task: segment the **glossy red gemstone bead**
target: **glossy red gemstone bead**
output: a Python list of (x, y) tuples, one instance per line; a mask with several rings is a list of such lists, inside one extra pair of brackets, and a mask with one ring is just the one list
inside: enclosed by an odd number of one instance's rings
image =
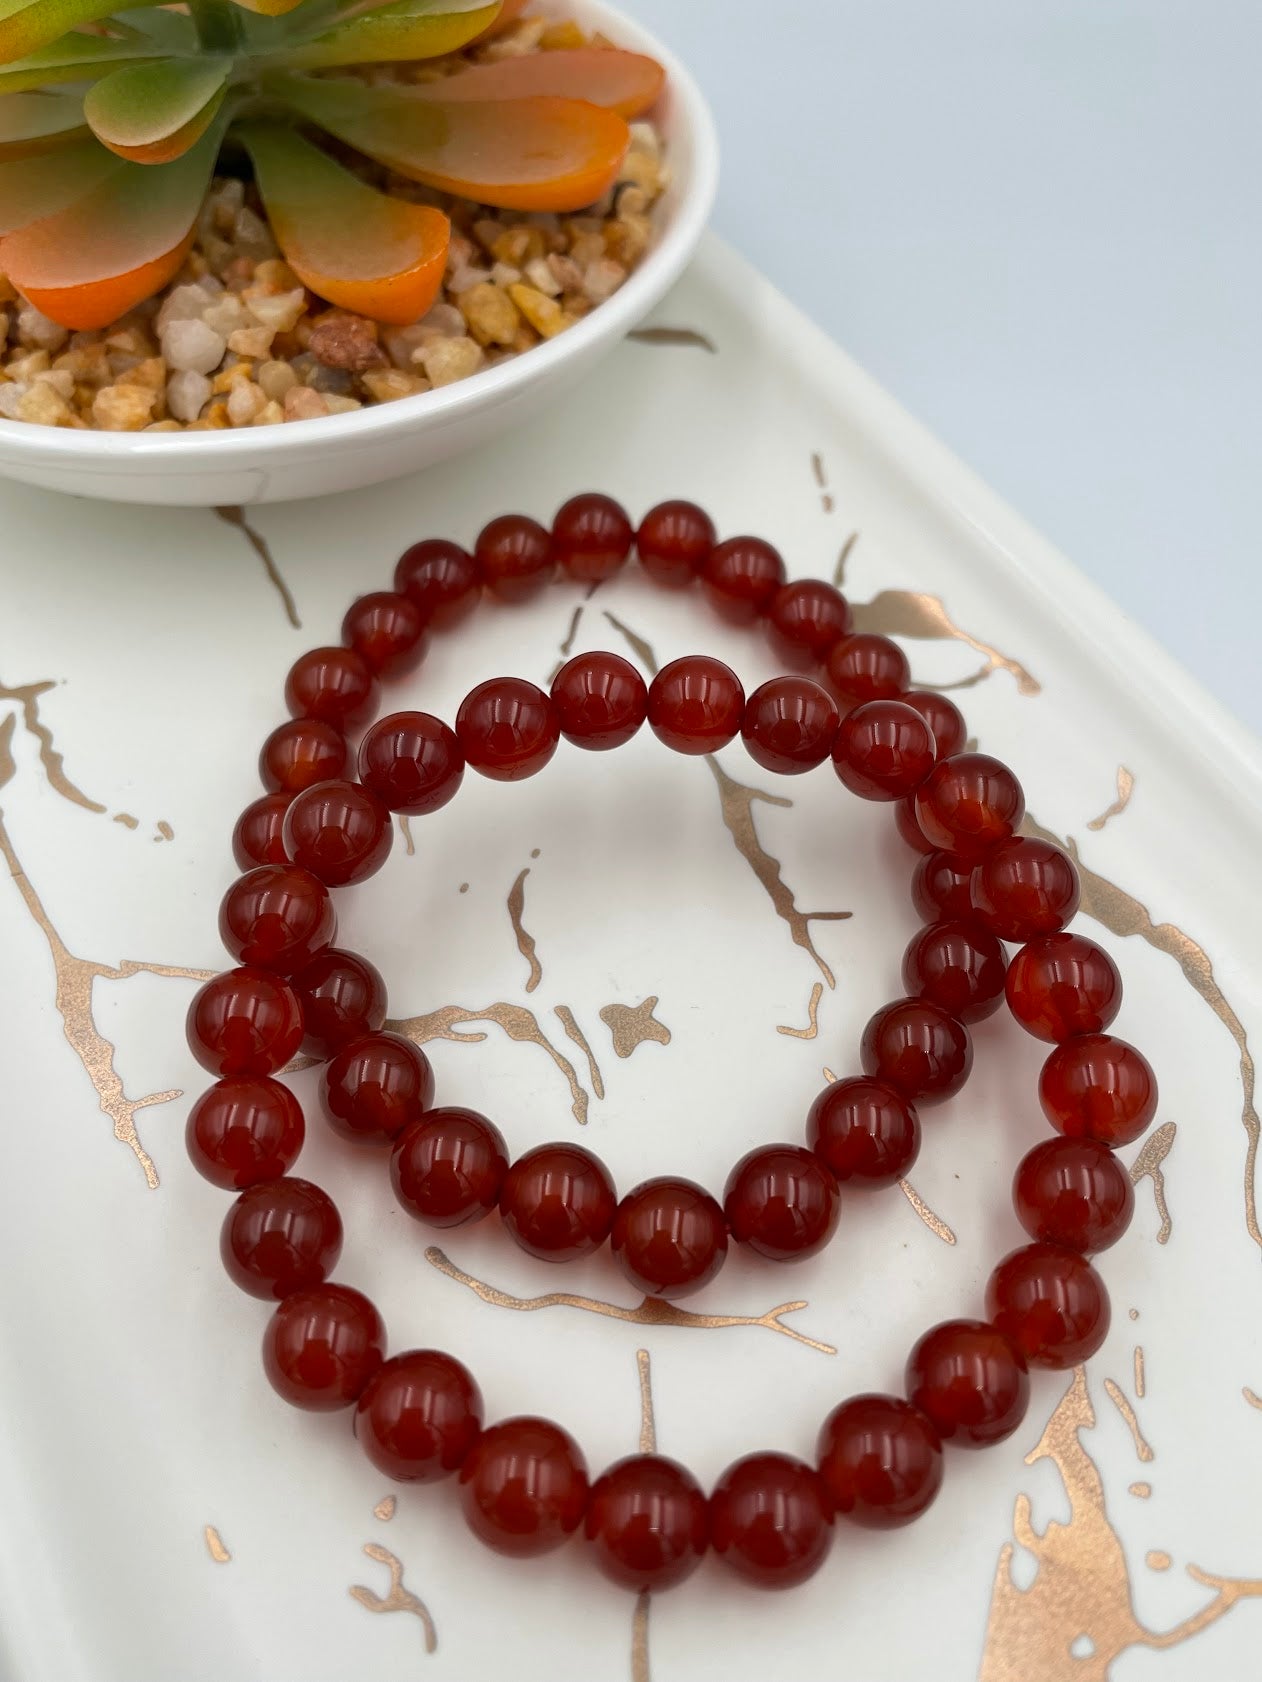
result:
[(611, 1251), (629, 1281), (647, 1296), (674, 1299), (696, 1292), (716, 1276), (726, 1257), (728, 1242), (726, 1220), (717, 1202), (701, 1187), (685, 1179), (662, 1177), (643, 1181), (619, 1202), (611, 1233)]
[(1056, 1137), (1036, 1145), (1020, 1162), (1013, 1183), (1013, 1207), (1022, 1226), (1034, 1240), (1093, 1254), (1112, 1246), (1129, 1227), (1134, 1207), (1134, 1191), (1130, 1175), (1106, 1145), (1091, 1139)]
[(784, 560), (772, 545), (757, 537), (737, 536), (716, 545), (704, 561), (700, 575), (707, 598), (721, 617), (730, 623), (749, 624), (766, 611), (772, 597), (785, 580)]
[(765, 682), (747, 699), (740, 728), (749, 756), (766, 769), (783, 774), (799, 774), (821, 764), (830, 755), (841, 717), (835, 704), (824, 688), (804, 677), (782, 676)]
[(1007, 997), (1010, 1010), (1019, 1023), (1038, 1038), (1058, 1043), (1079, 1034), (1099, 1034), (1111, 1023), (1121, 1006), (1122, 988), (1120, 975), (1111, 957), (1095, 943), (1079, 935), (1063, 932), (1038, 938), (1020, 949), (1010, 965), (1007, 980)]
[(685, 588), (695, 580), (717, 538), (713, 523), (704, 511), (691, 502), (675, 500), (658, 504), (644, 518), (637, 533), (636, 544), (642, 568), (655, 582), (670, 588)]
[(333, 1130), (349, 1140), (373, 1144), (388, 1143), (429, 1110), (434, 1098), (434, 1078), (428, 1058), (412, 1042), (391, 1033), (372, 1032), (343, 1046), (321, 1072), (320, 1092), (323, 1108)]
[(358, 783), (339, 779), (316, 785), (294, 797), (284, 821), (284, 842), (291, 859), (329, 886), (340, 886), (365, 880), (382, 867), (390, 853), (394, 831), (387, 811), (369, 790)]
[(724, 663), (706, 656), (685, 656), (666, 665), (654, 678), (649, 688), (648, 719), (651, 728), (664, 744), (678, 752), (693, 755), (711, 753), (728, 744), (741, 729), (745, 698), (739, 679)]
[(920, 713), (932, 731), (935, 739), (936, 756), (939, 760), (956, 756), (964, 750), (967, 739), (967, 727), (962, 713), (948, 697), (933, 691), (912, 689), (904, 692), (900, 698), (902, 702)]
[(814, 1101), (807, 1118), (807, 1137), (809, 1145), (839, 1181), (852, 1183), (861, 1188), (877, 1188), (896, 1184), (910, 1169), (918, 1155), (921, 1139), (920, 1123), (912, 1104), (892, 1087), (869, 1077), (853, 1077), (830, 1082)]
[(367, 732), (360, 745), (358, 763), (360, 781), (390, 811), (414, 816), (431, 813), (446, 805), (458, 791), (464, 775), (464, 755), (457, 736), (443, 721), (425, 712), (401, 712), (382, 719)]
[(506, 1229), (521, 1248), (544, 1261), (564, 1262), (595, 1252), (609, 1236), (617, 1204), (615, 1187), (607, 1169), (594, 1154), (576, 1145), (553, 1143), (535, 1148), (516, 1160), (508, 1170), (499, 1195), (499, 1208)]
[(943, 1481), (943, 1457), (940, 1437), (929, 1417), (903, 1398), (868, 1392), (849, 1399), (832, 1412), (820, 1430), (817, 1446), (817, 1465), (834, 1513), (867, 1528), (886, 1529), (909, 1523), (930, 1507)]
[(966, 1448), (984, 1447), (1007, 1438), (1021, 1423), (1028, 1407), (1029, 1381), (1025, 1359), (1019, 1350), (990, 1323), (971, 1320), (952, 1320), (933, 1327), (918, 1340), (907, 1361), (906, 1384), (910, 1401), (928, 1416), (941, 1439)]
[(466, 762), (484, 776), (501, 781), (521, 780), (544, 769), (555, 753), (560, 733), (558, 715), (546, 693), (526, 680), (508, 677), (486, 681), (473, 689), (457, 709), (456, 732)]
[(353, 1404), (384, 1361), (385, 1330), (375, 1306), (364, 1296), (352, 1288), (326, 1283), (290, 1293), (278, 1305), (266, 1329), (263, 1342), (264, 1367), (270, 1383), (287, 1402), (309, 1411), (333, 1411)]
[(915, 799), (914, 794), (893, 803), (895, 826), (901, 839), (915, 852), (926, 857), (935, 850), (921, 829), (915, 814)]
[(1045, 1116), (1066, 1137), (1095, 1139), (1114, 1149), (1140, 1138), (1157, 1113), (1158, 1095), (1156, 1077), (1147, 1059), (1130, 1043), (1106, 1034), (1083, 1034), (1058, 1045), (1047, 1058), (1039, 1078), (1039, 1097)]
[(588, 492), (566, 501), (555, 517), (552, 530), (553, 550), (562, 568), (573, 579), (584, 582), (598, 582), (613, 577), (626, 562), (635, 534), (625, 510), (609, 496)]
[(1022, 942), (1062, 930), (1078, 910), (1080, 895), (1078, 872), (1073, 862), (1063, 850), (1037, 838), (1015, 836), (991, 850), (973, 869), (972, 897), (977, 920), (1004, 941)]
[(835, 771), (844, 785), (864, 798), (885, 801), (900, 800), (915, 790), (933, 768), (935, 751), (932, 734), (919, 713), (897, 701), (875, 700), (856, 707), (842, 719), (832, 754)]
[(345, 739), (337, 728), (320, 720), (290, 719), (279, 726), (268, 736), (260, 752), (259, 771), (264, 788), (271, 792), (284, 792), (292, 795), (313, 784), (342, 776), (347, 763), (348, 753)]
[(245, 872), (259, 865), (289, 862), (283, 839), (283, 821), (292, 796), (282, 791), (263, 795), (246, 807), (234, 827), (232, 839), (233, 856), (238, 868)]
[(971, 892), (973, 866), (948, 854), (935, 850), (925, 855), (917, 865), (912, 880), (912, 899), (917, 911), (926, 922), (945, 920), (974, 920)]
[(336, 916), (327, 889), (311, 872), (295, 864), (263, 865), (243, 875), (225, 894), (219, 910), (219, 933), (226, 950), (240, 963), (285, 973), (298, 969), (331, 944), (336, 935)]
[(819, 579), (804, 579), (785, 583), (772, 598), (766, 609), (767, 630), (773, 650), (790, 665), (807, 668), (823, 662), (830, 649), (852, 630), (852, 616), (847, 600), (834, 587)]
[(902, 999), (882, 1008), (868, 1021), (861, 1040), (861, 1062), (866, 1074), (878, 1077), (906, 1097), (924, 1103), (940, 1101), (959, 1091), (969, 1076), (973, 1056), (971, 1040), (966, 1028), (950, 1012), (926, 999)]
[(506, 1142), (498, 1128), (480, 1113), (460, 1108), (440, 1108), (411, 1123), (397, 1139), (391, 1158), (391, 1180), (399, 1202), (414, 1218), (437, 1227), (453, 1227), (479, 1220), (496, 1207), (509, 1166)]
[(1089, 1359), (1103, 1344), (1110, 1325), (1110, 1304), (1103, 1281), (1084, 1256), (1052, 1244), (1034, 1243), (1010, 1252), (991, 1273), (986, 1292), (986, 1311), (996, 1328), (1018, 1348), (1030, 1364), (1062, 1370)]
[(959, 1021), (970, 1024), (990, 1016), (999, 1008), (1004, 998), (1006, 958), (998, 938), (977, 925), (960, 920), (947, 920), (926, 925), (914, 936), (904, 952), (902, 975), (908, 994), (939, 1005)]
[(492, 520), (477, 537), (475, 556), (484, 582), (494, 595), (504, 602), (523, 601), (534, 595), (550, 581), (555, 571), (555, 558), (551, 535), (539, 523), (524, 515), (505, 515)]
[(248, 1187), (235, 1201), (222, 1222), (219, 1251), (227, 1274), (240, 1289), (263, 1300), (278, 1300), (323, 1283), (340, 1257), (343, 1235), (340, 1217), (330, 1198), (319, 1187), (299, 1178), (282, 1178)]
[(420, 664), (426, 650), (425, 619), (420, 609), (410, 597), (394, 592), (379, 591), (362, 596), (352, 603), (343, 620), (342, 633), (344, 643), (356, 651), (373, 673), (386, 678), (395, 678), (412, 671)]
[(457, 1472), (480, 1435), (484, 1407), (479, 1386), (463, 1364), (443, 1352), (417, 1349), (386, 1360), (358, 1397), (354, 1419), (354, 1436), (374, 1466), (389, 1477), (402, 1482), (434, 1483)]
[(747, 1153), (730, 1172), (724, 1192), (724, 1211), (733, 1239), (761, 1255), (774, 1261), (796, 1261), (817, 1253), (832, 1239), (840, 1216), (840, 1197), (835, 1176), (818, 1155), (801, 1147), (786, 1144), (765, 1146)]
[(999, 761), (981, 753), (961, 753), (938, 762), (916, 792), (916, 814), (922, 830), (935, 847), (974, 860), (981, 858), (987, 851), (1012, 837), (1024, 814), (1024, 794), (1013, 773)]
[(713, 1551), (744, 1580), (760, 1588), (779, 1589), (795, 1586), (814, 1574), (826, 1558), (832, 1543), (831, 1513), (824, 1484), (814, 1469), (785, 1454), (759, 1452), (740, 1459), (723, 1472), (710, 1498), (710, 1532)]
[(701, 1561), (708, 1542), (709, 1523), (706, 1497), (690, 1473), (677, 1462), (655, 1454), (638, 1454), (627, 1457), (607, 1469), (590, 1487), (584, 1531), (599, 1569), (612, 1581), (636, 1593), (658, 1592), (677, 1585), (691, 1575)]
[(195, 995), (187, 1012), (186, 1031), (191, 1052), (201, 1065), (219, 1077), (268, 1076), (285, 1067), (298, 1050), (303, 1032), (301, 1009), (295, 992), (284, 979), (266, 970), (244, 967), (223, 973), (204, 984)]
[(648, 689), (641, 675), (628, 661), (612, 653), (598, 652), (575, 656), (562, 667), (551, 684), (551, 697), (562, 735), (576, 746), (602, 752), (625, 744), (638, 732), (648, 713)]
[(301, 1106), (290, 1089), (273, 1080), (259, 1077), (223, 1079), (200, 1096), (189, 1111), (185, 1133), (186, 1148), (193, 1165), (206, 1178), (218, 1187), (237, 1190), (284, 1175), (297, 1157), (305, 1137), (305, 1126)]
[(481, 580), (475, 559), (458, 545), (443, 539), (428, 539), (417, 543), (404, 552), (396, 566), (394, 577), (395, 590), (409, 597), (420, 610), (426, 624), (433, 629), (448, 629), (459, 623), (476, 605), (481, 593)]
[(910, 684), (910, 667), (906, 656), (896, 643), (883, 635), (872, 633), (854, 633), (837, 641), (828, 652), (825, 667), (831, 688), (846, 710), (870, 701), (899, 699)]
[(582, 1452), (570, 1434), (548, 1420), (528, 1416), (508, 1419), (486, 1429), (466, 1456), (459, 1473), (465, 1519), (478, 1538), (499, 1553), (516, 1557), (531, 1557), (551, 1552), (571, 1537), (583, 1521), (588, 1499), (587, 1467)]
[(290, 670), (285, 683), (285, 700), (292, 717), (321, 720), (341, 732), (367, 724), (375, 715), (380, 701), (380, 687), (374, 673), (362, 656), (352, 648), (329, 646), (314, 649), (299, 657)]
[(384, 980), (375, 966), (352, 952), (329, 947), (291, 977), (302, 1008), (305, 1030), (301, 1048), (307, 1055), (327, 1059), (349, 1042), (380, 1030), (385, 1019), (388, 999)]

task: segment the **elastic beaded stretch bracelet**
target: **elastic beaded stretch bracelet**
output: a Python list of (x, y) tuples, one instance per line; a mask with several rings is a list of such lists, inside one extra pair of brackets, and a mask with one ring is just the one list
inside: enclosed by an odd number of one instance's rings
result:
[[(708, 516), (688, 502), (659, 505), (635, 532), (618, 504), (594, 494), (566, 503), (550, 531), (521, 516), (493, 520), (471, 554), (441, 539), (413, 546), (396, 568), (396, 590), (359, 598), (344, 620), (344, 647), (317, 649), (294, 664), (285, 687), (292, 718), (269, 736), (259, 760), (267, 793), (240, 817), (232, 841), (243, 875), (222, 901), (220, 933), (239, 966), (200, 989), (187, 1017), (192, 1052), (219, 1080), (191, 1109), (186, 1138), (195, 1167), (238, 1196), (223, 1225), (220, 1248), (228, 1274), (249, 1294), (278, 1303), (264, 1338), (265, 1371), (282, 1397), (309, 1410), (355, 1407), (355, 1433), (373, 1464), (400, 1481), (429, 1482), (458, 1472), (470, 1527), (501, 1553), (538, 1555), (583, 1529), (604, 1572), (634, 1591), (661, 1590), (687, 1577), (708, 1546), (748, 1581), (779, 1588), (807, 1578), (826, 1557), (836, 1516), (875, 1528), (903, 1524), (928, 1508), (943, 1480), (942, 1442), (976, 1447), (1008, 1437), (1026, 1412), (1028, 1364), (1067, 1368), (1096, 1351), (1109, 1329), (1109, 1299), (1087, 1256), (1115, 1243), (1129, 1224), (1134, 1192), (1113, 1150), (1138, 1138), (1156, 1113), (1156, 1080), (1141, 1053), (1106, 1032), (1121, 1003), (1121, 978), (1101, 947), (1064, 929), (1079, 904), (1076, 868), (1060, 849), (1016, 834), (1025, 807), (1019, 783), (996, 759), (964, 751), (964, 721), (946, 697), (912, 689), (905, 655), (887, 638), (853, 633), (844, 597), (822, 581), (786, 582), (781, 556), (759, 538), (717, 541)], [(389, 856), (393, 814), (424, 815), (455, 796), (466, 768), (511, 781), (543, 769), (561, 740), (599, 751), (628, 742), (645, 721), (664, 743), (682, 753), (712, 753), (740, 735), (763, 768), (796, 775), (831, 759), (840, 780), (863, 797), (893, 803), (898, 830), (919, 854), (912, 897), (926, 924), (903, 954), (904, 997), (876, 1012), (861, 1037), (862, 1076), (831, 1083), (808, 1114), (807, 1145), (760, 1146), (735, 1165), (720, 1203), (687, 1179), (649, 1179), (619, 1200), (605, 1165), (579, 1145), (548, 1143), (511, 1162), (500, 1130), (470, 1109), (436, 1109), (429, 1059), (409, 1041), (384, 1032), (386, 986), (370, 962), (338, 948), (330, 889), (366, 879)], [(951, 1320), (925, 1333), (907, 1359), (907, 1398), (869, 1393), (841, 1404), (821, 1428), (815, 1468), (776, 1452), (751, 1455), (729, 1467), (708, 1499), (685, 1468), (657, 1455), (629, 1456), (591, 1484), (579, 1446), (557, 1424), (526, 1417), (484, 1428), (480, 1390), (460, 1362), (432, 1350), (385, 1358), (384, 1326), (364, 1295), (327, 1281), (342, 1249), (341, 1219), (323, 1190), (291, 1175), (306, 1123), (294, 1094), (273, 1078), (301, 1050), (325, 1062), (320, 1095), (331, 1126), (355, 1142), (389, 1146), (393, 1189), (415, 1218), (441, 1228), (480, 1219), (495, 1209), (520, 1247), (549, 1262), (590, 1254), (607, 1240), (625, 1275), (645, 1296), (683, 1297), (716, 1276), (731, 1239), (773, 1261), (814, 1255), (837, 1229), (840, 1187), (895, 1184), (920, 1148), (919, 1106), (959, 1091), (972, 1063), (967, 1023), (991, 1014), (1005, 997), (1018, 1023), (1054, 1046), (1040, 1076), (1040, 1103), (1058, 1134), (1028, 1152), (1014, 1176), (1013, 1206), (1030, 1239), (991, 1273), (984, 1320)], [(507, 601), (529, 597), (557, 570), (590, 583), (613, 576), (635, 544), (646, 573), (670, 588), (700, 580), (720, 614), (737, 624), (763, 621), (787, 664), (823, 670), (828, 687), (796, 674), (770, 680), (749, 697), (723, 663), (698, 655), (671, 662), (649, 684), (619, 655), (580, 654), (558, 671), (549, 694), (516, 677), (479, 684), (459, 707), (454, 730), (425, 712), (396, 713), (365, 730), (352, 782), (347, 734), (370, 724), (381, 681), (417, 666), (427, 631), (457, 624), (484, 589)], [(1001, 942), (1022, 943), (1010, 963)]]

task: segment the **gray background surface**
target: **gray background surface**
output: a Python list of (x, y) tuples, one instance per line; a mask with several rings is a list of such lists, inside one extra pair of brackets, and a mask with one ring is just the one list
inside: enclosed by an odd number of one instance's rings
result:
[(1057, 544), (1254, 729), (1262, 731), (1260, 531), (1262, 527), (1262, 227), (1260, 221), (1262, 6), (1258, 0), (736, 0), (622, 0), (691, 65), (714, 105), (725, 158), (715, 225), (901, 401)]

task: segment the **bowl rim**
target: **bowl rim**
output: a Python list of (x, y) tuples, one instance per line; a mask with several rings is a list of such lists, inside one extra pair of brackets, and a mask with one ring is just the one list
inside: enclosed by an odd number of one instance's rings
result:
[(711, 110), (692, 74), (651, 32), (605, 0), (544, 0), (544, 10), (584, 14), (631, 49), (649, 53), (664, 65), (677, 146), (685, 142), (691, 154), (688, 180), (660, 240), (618, 291), (564, 333), (507, 362), (440, 389), (347, 413), (266, 426), (212, 432), (151, 434), (54, 428), (0, 418), (0, 452), (7, 470), (24, 460), (63, 468), (143, 465), (151, 471), (161, 460), (176, 471), (193, 469), (202, 462), (224, 468), (234, 454), (254, 463), (276, 465), (283, 457), (300, 456), (315, 446), (367, 448), (387, 434), (455, 422), (511, 396), (522, 387), (546, 380), (554, 370), (628, 328), (657, 302), (686, 266), (709, 218), (718, 185), (718, 138)]

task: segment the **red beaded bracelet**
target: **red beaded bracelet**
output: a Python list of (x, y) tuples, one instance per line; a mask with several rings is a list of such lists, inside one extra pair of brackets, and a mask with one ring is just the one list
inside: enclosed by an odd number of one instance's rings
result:
[[(263, 1343), (272, 1385), (294, 1405), (320, 1410), (356, 1404), (355, 1432), (373, 1463), (394, 1478), (425, 1483), (459, 1471), (470, 1526), (500, 1552), (529, 1555), (555, 1548), (582, 1525), (606, 1574), (635, 1590), (659, 1590), (687, 1577), (708, 1545), (749, 1581), (783, 1587), (808, 1577), (826, 1556), (836, 1515), (876, 1528), (905, 1523), (928, 1507), (942, 1481), (942, 1440), (975, 1447), (1007, 1437), (1025, 1413), (1028, 1364), (1068, 1367), (1098, 1349), (1110, 1322), (1105, 1288), (1085, 1256), (1118, 1240), (1131, 1218), (1132, 1183), (1111, 1152), (1138, 1137), (1156, 1113), (1156, 1079), (1137, 1050), (1105, 1033), (1120, 1004), (1120, 979), (1107, 953), (1063, 928), (1078, 906), (1076, 869), (1059, 849), (1016, 835), (1024, 800), (1013, 774), (988, 756), (963, 752), (964, 722), (946, 697), (912, 690), (905, 657), (888, 638), (852, 634), (845, 598), (821, 581), (786, 583), (780, 555), (758, 538), (717, 543), (710, 520), (690, 503), (661, 504), (634, 534), (625, 513), (606, 497), (582, 496), (564, 506), (551, 532), (521, 516), (492, 521), (472, 555), (442, 540), (415, 545), (398, 564), (395, 590), (360, 598), (344, 620), (345, 647), (302, 656), (285, 684), (293, 719), (270, 735), (259, 760), (267, 793), (238, 820), (233, 849), (246, 875), (224, 897), (220, 931), (241, 967), (204, 985), (189, 1010), (189, 1045), (220, 1081), (192, 1107), (186, 1136), (193, 1163), (215, 1183), (240, 1192), (222, 1227), (221, 1250), (228, 1274), (248, 1293), (279, 1302)], [(411, 1042), (384, 1033), (385, 983), (367, 960), (332, 947), (337, 927), (327, 888), (361, 880), (383, 864), (393, 839), (389, 813), (425, 814), (453, 798), (467, 764), (502, 781), (530, 775), (549, 762), (561, 737), (592, 750), (627, 742), (644, 721), (682, 753), (711, 753), (740, 734), (763, 767), (797, 774), (832, 757), (839, 779), (862, 796), (893, 802), (900, 832), (920, 853), (912, 895), (927, 924), (904, 953), (906, 997), (876, 1013), (862, 1036), (863, 1077), (831, 1084), (808, 1117), (809, 1150), (787, 1144), (754, 1150), (732, 1170), (723, 1206), (688, 1180), (648, 1180), (619, 1202), (604, 1165), (577, 1145), (543, 1145), (511, 1165), (499, 1130), (473, 1111), (434, 1108), (430, 1063)], [(1060, 1135), (1030, 1150), (1016, 1171), (1013, 1206), (1034, 1242), (1011, 1253), (990, 1276), (984, 1321), (946, 1321), (919, 1340), (907, 1362), (908, 1398), (865, 1394), (840, 1405), (821, 1429), (816, 1470), (782, 1454), (752, 1454), (729, 1468), (708, 1500), (685, 1469), (657, 1455), (630, 1456), (589, 1486), (582, 1452), (562, 1428), (537, 1418), (483, 1427), (479, 1388), (458, 1361), (431, 1350), (385, 1359), (383, 1325), (360, 1292), (325, 1282), (341, 1251), (342, 1223), (324, 1191), (289, 1174), (305, 1135), (300, 1104), (273, 1076), (302, 1048), (328, 1060), (321, 1091), (329, 1121), (348, 1138), (390, 1145), (393, 1186), (409, 1213), (438, 1226), (478, 1219), (495, 1207), (521, 1247), (550, 1261), (590, 1253), (608, 1237), (626, 1275), (647, 1294), (681, 1296), (715, 1276), (732, 1237), (776, 1261), (815, 1253), (837, 1226), (838, 1182), (893, 1184), (919, 1148), (918, 1103), (959, 1090), (972, 1058), (966, 1022), (991, 1013), (1004, 994), (1019, 1023), (1055, 1046), (1040, 1077), (1040, 1102)], [(701, 579), (714, 605), (735, 623), (763, 618), (786, 661), (824, 666), (830, 689), (795, 675), (771, 680), (748, 699), (723, 663), (700, 656), (672, 662), (647, 687), (630, 663), (610, 653), (573, 658), (545, 692), (511, 677), (479, 685), (459, 708), (455, 731), (425, 713), (395, 714), (366, 731), (352, 783), (346, 737), (376, 712), (379, 679), (416, 666), (426, 630), (456, 624), (484, 587), (510, 601), (530, 595), (557, 569), (591, 582), (612, 576), (635, 542), (645, 571), (670, 588)], [(1008, 965), (1000, 941), (1025, 943)]]

